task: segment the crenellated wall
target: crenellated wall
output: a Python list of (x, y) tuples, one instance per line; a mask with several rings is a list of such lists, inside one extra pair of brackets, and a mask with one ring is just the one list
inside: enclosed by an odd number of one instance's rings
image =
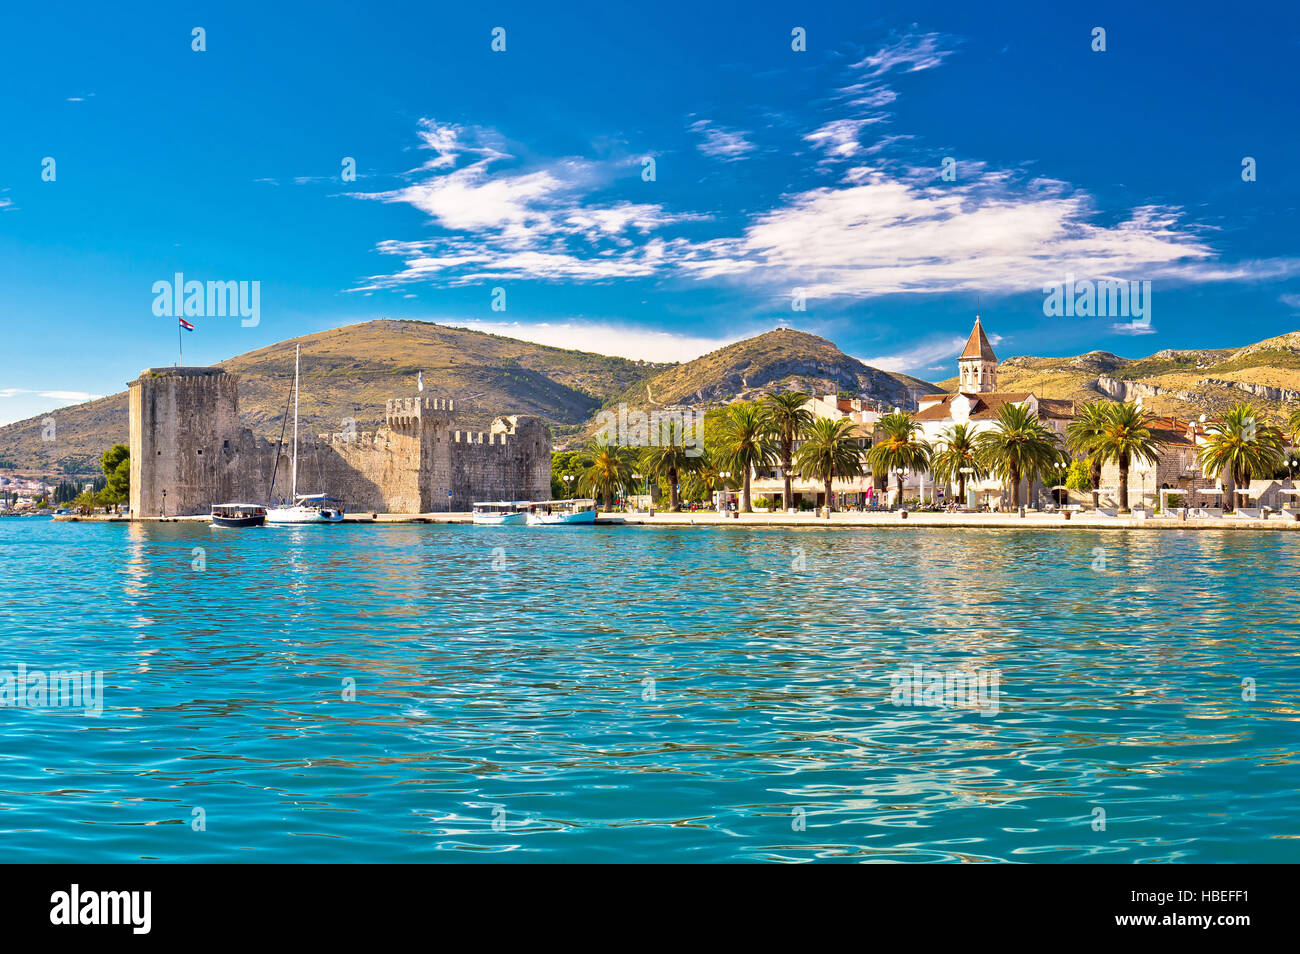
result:
[[(442, 510), (467, 511), (472, 501), (488, 499), (547, 499), (550, 495), (550, 440), (548, 428), (538, 419), (517, 416), (498, 418), (489, 433), (455, 430), (453, 401), (439, 398), (399, 398), (386, 402), (384, 426), (374, 431), (299, 436), (297, 489), (300, 494), (327, 493), (345, 500), (348, 511), (420, 513)], [(274, 444), (238, 426), (237, 376), (215, 368), (151, 369), (130, 384), (132, 485), (131, 516), (150, 517), (163, 514), (162, 489), (167, 489), (166, 515), (206, 513), (214, 502), (276, 503), (291, 496), (290, 448), (282, 448), (277, 469)]]

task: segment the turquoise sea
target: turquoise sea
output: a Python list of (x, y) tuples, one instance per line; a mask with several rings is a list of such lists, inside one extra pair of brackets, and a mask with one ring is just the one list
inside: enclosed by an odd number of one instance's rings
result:
[[(11, 705), (0, 709), (0, 842), (8, 861), (399, 862), (460, 861), (1279, 862), (1300, 860), (1300, 644), (1295, 581), (1300, 535), (1238, 532), (847, 530), (347, 526), (227, 531), (200, 524), (99, 525), (0, 520), (0, 669), (103, 671), (103, 711)], [(916, 666), (933, 673), (997, 672), (999, 709), (893, 704), (890, 675)]]

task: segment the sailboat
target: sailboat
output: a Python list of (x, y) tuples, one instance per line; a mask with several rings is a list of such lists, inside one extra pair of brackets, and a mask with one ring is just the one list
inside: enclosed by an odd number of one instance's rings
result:
[[(293, 448), (291, 460), (291, 502), (287, 506), (267, 507), (265, 520), (266, 524), (279, 524), (286, 525), (342, 522), (345, 508), (342, 501), (322, 493), (300, 495), (297, 491), (298, 413), (299, 381), (299, 358), (300, 346), (295, 346), (294, 405), (294, 425)], [(274, 474), (272, 480), (272, 492), (274, 488)]]

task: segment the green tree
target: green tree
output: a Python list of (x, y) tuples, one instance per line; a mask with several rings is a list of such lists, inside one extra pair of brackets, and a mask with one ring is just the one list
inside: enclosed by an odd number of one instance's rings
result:
[[(921, 426), (905, 412), (895, 412), (883, 416), (877, 424), (872, 446), (867, 457), (874, 473), (887, 475), (892, 471), (910, 470), (921, 471), (928, 467), (933, 448), (923, 439)], [(900, 507), (903, 493), (903, 475), (895, 472), (898, 493), (897, 497)]]
[(577, 491), (577, 484), (583, 468), (583, 451), (552, 451), (551, 494), (553, 499), (567, 499), (573, 497)]
[(699, 466), (701, 458), (698, 449), (693, 453), (684, 446), (685, 435), (676, 434), (674, 424), (670, 421), (666, 442), (645, 448), (640, 455), (638, 465), (643, 472), (667, 483), (671, 512), (680, 512), (679, 483), (683, 475), (691, 472)]
[(792, 473), (794, 446), (813, 426), (813, 413), (803, 406), (809, 401), (809, 394), (798, 391), (770, 392), (763, 400), (763, 410), (769, 432), (776, 446), (778, 460), (782, 469), (784, 485), (783, 506), (788, 509), (792, 508)]
[(1103, 463), (1113, 459), (1117, 464), (1119, 475), (1119, 512), (1128, 513), (1128, 476), (1131, 463), (1136, 460), (1143, 460), (1153, 464), (1157, 462), (1161, 443), (1151, 432), (1150, 427), (1156, 418), (1151, 412), (1140, 408), (1133, 402), (1108, 404), (1098, 435), (1092, 441), (1091, 453)]
[(1098, 507), (1103, 460), (1096, 450), (1110, 414), (1110, 402), (1094, 401), (1078, 406), (1075, 417), (1066, 425), (1066, 446), (1072, 451), (1088, 460), (1090, 487), (1077, 489), (1091, 489), (1094, 509)]
[(1288, 417), (1287, 434), (1292, 446), (1300, 446), (1300, 404), (1291, 410)]
[(1236, 509), (1236, 488), (1249, 482), (1252, 477), (1268, 477), (1283, 460), (1284, 440), (1281, 429), (1262, 419), (1251, 404), (1242, 402), (1233, 406), (1220, 418), (1209, 423), (1206, 428), (1206, 441), (1199, 453), (1200, 464), (1207, 477), (1221, 477), (1225, 491), (1226, 509)]
[(612, 498), (630, 483), (631, 468), (626, 451), (615, 445), (597, 443), (590, 446), (585, 453), (578, 482), (581, 492), (602, 498), (605, 511), (612, 510)]
[(760, 406), (754, 403), (745, 402), (729, 405), (719, 433), (721, 458), (726, 469), (735, 473), (742, 481), (742, 512), (752, 513), (751, 484), (751, 472), (753, 468), (769, 465), (775, 457), (776, 447), (770, 437), (765, 416)]
[(715, 492), (725, 490), (735, 486), (735, 480), (721, 477), (721, 471), (726, 468), (719, 466), (714, 452), (707, 449), (698, 461), (697, 466), (687, 473), (682, 481), (682, 491), (684, 499), (699, 502), (711, 502)]
[(855, 477), (863, 472), (862, 452), (853, 433), (856, 424), (848, 419), (817, 418), (808, 429), (803, 442), (794, 456), (794, 465), (803, 479), (818, 480), (824, 482), (827, 512), (833, 510), (833, 480), (837, 477)]
[(968, 424), (955, 424), (941, 434), (931, 465), (936, 477), (951, 484), (955, 480), (958, 484), (958, 499), (964, 503), (966, 496), (967, 471), (973, 471), (972, 476), (981, 480), (987, 477), (988, 472), (979, 459), (977, 452), (976, 436)]
[(1071, 461), (1065, 481), (1065, 486), (1071, 490), (1080, 491), (1094, 489), (1090, 473), (1090, 465), (1087, 461), (1075, 459)]
[(999, 479), (1010, 484), (1013, 510), (1020, 507), (1020, 481), (1027, 478), (1031, 481), (1050, 471), (1060, 458), (1056, 435), (1038, 419), (1037, 415), (1024, 404), (1008, 403), (1001, 407), (992, 428), (979, 434), (976, 439), (977, 453), (986, 468)]
[(128, 501), (130, 496), (130, 462), (128, 445), (116, 444), (102, 455), (101, 464), (106, 481), (102, 501), (107, 504), (118, 504)]

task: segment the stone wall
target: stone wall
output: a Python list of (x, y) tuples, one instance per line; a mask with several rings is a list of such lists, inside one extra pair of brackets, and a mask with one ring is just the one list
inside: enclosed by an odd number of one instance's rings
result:
[(243, 430), (238, 423), (238, 377), (214, 368), (162, 368), (145, 370), (129, 387), (131, 478), (130, 506), (132, 514), (191, 514), (207, 512), (214, 499), (228, 499), (234, 490)]
[[(326, 493), (344, 500), (349, 511), (419, 513), (450, 509), (466, 511), (474, 500), (550, 498), (550, 436), (541, 420), (516, 416), (496, 419), (489, 433), (455, 430), (452, 400), (411, 398), (387, 401), (384, 426), (374, 431), (299, 436), (297, 488), (299, 494)], [(214, 502), (277, 503), (291, 495), (290, 447), (282, 448), (277, 467), (275, 445), (239, 426), (237, 376), (213, 367), (188, 369), (152, 369), (130, 384), (130, 412), (132, 477), (131, 516), (150, 517), (164, 514), (163, 488), (167, 515), (206, 513)]]

